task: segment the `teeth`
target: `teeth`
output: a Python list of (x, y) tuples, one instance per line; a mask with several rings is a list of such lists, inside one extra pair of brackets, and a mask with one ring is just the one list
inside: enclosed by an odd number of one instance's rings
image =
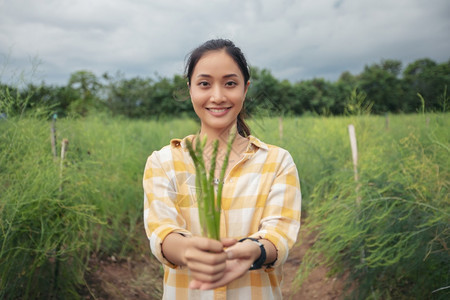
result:
[(209, 108), (210, 111), (218, 113), (223, 112), (227, 110), (227, 108), (219, 109), (217, 109)]

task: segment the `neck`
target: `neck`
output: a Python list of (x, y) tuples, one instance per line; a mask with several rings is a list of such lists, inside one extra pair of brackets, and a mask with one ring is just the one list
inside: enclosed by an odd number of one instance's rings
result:
[(207, 144), (211, 144), (213, 141), (218, 140), (219, 142), (219, 149), (226, 147), (231, 130), (235, 130), (236, 132), (236, 140), (240, 137), (235, 126), (230, 126), (229, 128), (218, 130), (209, 129), (209, 130), (202, 127), (200, 133), (200, 137), (203, 138), (206, 134), (207, 138)]
[(216, 161), (216, 169), (215, 176), (217, 179), (220, 175), (220, 171), (226, 154), (230, 131), (235, 129), (236, 133), (236, 137), (233, 142), (232, 146), (232, 150), (230, 154), (229, 161), (228, 170), (237, 163), (244, 153), (247, 148), (249, 144), (248, 138), (245, 138), (238, 134), (236, 126), (233, 126), (225, 130), (218, 131), (201, 129), (200, 133), (198, 138), (202, 139), (205, 135), (207, 138), (206, 144), (203, 152), (203, 156), (206, 167), (209, 171), (210, 164), (210, 160), (212, 156), (213, 142), (218, 139), (219, 145)]

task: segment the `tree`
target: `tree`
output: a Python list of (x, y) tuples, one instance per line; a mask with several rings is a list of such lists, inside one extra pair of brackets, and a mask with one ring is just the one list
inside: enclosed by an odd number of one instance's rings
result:
[(124, 78), (123, 74), (119, 73), (114, 77), (105, 73), (104, 78), (108, 80), (109, 84), (105, 87), (106, 93), (106, 104), (115, 115), (123, 115), (133, 118), (159, 118), (165, 116), (173, 115), (194, 114), (192, 111), (186, 80), (183, 76), (175, 75), (172, 79), (161, 77), (156, 81), (150, 78), (144, 78), (136, 77), (129, 79)]
[(143, 79), (138, 77), (129, 79), (124, 78), (123, 74), (119, 73), (114, 77), (104, 73), (104, 78), (108, 80), (108, 84), (105, 88), (106, 94), (106, 105), (111, 110), (114, 115), (123, 115), (132, 118), (140, 118), (148, 114), (147, 107), (151, 107), (147, 102), (151, 101), (152, 89), (152, 79)]
[(262, 115), (260, 114), (279, 115), (284, 113), (286, 109), (280, 98), (280, 85), (278, 80), (273, 76), (269, 70), (265, 69), (260, 70), (260, 69), (252, 67), (251, 70), (251, 84), (247, 95), (247, 99), (244, 105), (247, 111), (251, 115)]
[(346, 113), (348, 102), (349, 96), (350, 98), (354, 90), (355, 90), (357, 86), (357, 76), (352, 75), (349, 71), (344, 71), (340, 76), (338, 80), (334, 83), (336, 103), (334, 107), (333, 113), (339, 115)]
[(311, 100), (315, 98), (318, 92), (315, 86), (309, 81), (301, 81), (294, 84), (293, 88), (296, 96), (295, 106), (292, 106), (291, 108), (295, 114), (302, 114), (307, 111), (314, 111), (314, 108), (312, 107)]
[(363, 72), (358, 76), (358, 88), (366, 93), (367, 97), (373, 104), (373, 111), (376, 113), (395, 112), (406, 111), (409, 109), (402, 100), (404, 94), (401, 81), (398, 77), (401, 67), (401, 62), (394, 60), (384, 60), (379, 64), (374, 64), (370, 66), (366, 65)]
[(102, 86), (95, 75), (92, 72), (83, 70), (72, 73), (68, 83), (68, 87), (74, 92), (76, 100), (72, 101), (69, 106), (70, 113), (71, 112), (82, 116), (86, 116), (89, 111), (95, 108), (100, 108), (100, 100), (97, 94)]
[(424, 59), (420, 59), (408, 65), (403, 72), (403, 77), (405, 88), (407, 92), (406, 96), (412, 107), (418, 108), (421, 105), (418, 93), (425, 99), (427, 108), (431, 110), (438, 110), (442, 109), (443, 101), (442, 96), (446, 89), (450, 84), (450, 60), (446, 63), (438, 64), (430, 59), (426, 58)]

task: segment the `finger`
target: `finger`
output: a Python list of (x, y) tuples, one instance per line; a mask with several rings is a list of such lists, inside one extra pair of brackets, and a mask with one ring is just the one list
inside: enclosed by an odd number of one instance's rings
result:
[(196, 262), (201, 264), (210, 265), (217, 265), (222, 264), (226, 261), (227, 257), (227, 254), (223, 251), (219, 253), (213, 253), (205, 251), (204, 251), (194, 248), (190, 249), (188, 249), (185, 253), (186, 263), (189, 267), (191, 263), (195, 263)]
[(198, 288), (202, 290), (214, 289), (228, 284), (232, 281), (237, 279), (244, 275), (248, 270), (248, 265), (244, 263), (244, 264), (241, 263), (235, 260), (233, 261), (228, 261), (230, 262), (225, 272), (224, 276), (219, 279), (219, 280), (212, 282), (202, 282), (200, 286)]
[(202, 284), (202, 282), (194, 279), (193, 281), (192, 279), (189, 285), (189, 289), (200, 289), (200, 288)]
[(224, 248), (225, 247), (230, 247), (237, 243), (237, 240), (232, 238), (221, 238), (221, 242)]
[[(223, 263), (215, 265), (211, 265), (205, 264), (200, 262), (192, 261), (187, 266), (192, 273), (199, 273), (207, 275), (212, 275), (224, 273), (226, 266), (225, 260)], [(201, 278), (196, 278), (199, 279)]]
[(225, 272), (222, 272), (214, 274), (209, 274), (198, 272), (191, 272), (191, 277), (192, 275), (193, 279), (204, 283), (211, 283), (215, 282), (219, 280), (223, 277), (224, 273)]
[(253, 257), (256, 253), (260, 253), (260, 251), (259, 247), (256, 243), (250, 242), (246, 243), (245, 242), (241, 243), (237, 243), (231, 247), (225, 250), (227, 254), (227, 258), (230, 259), (247, 259)]
[(216, 240), (206, 238), (198, 237), (195, 243), (196, 248), (206, 251), (218, 253), (223, 252), (223, 247), (222, 243)]

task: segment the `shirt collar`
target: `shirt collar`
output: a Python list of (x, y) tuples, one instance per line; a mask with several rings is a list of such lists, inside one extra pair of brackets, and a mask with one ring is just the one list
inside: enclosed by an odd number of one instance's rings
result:
[[(252, 148), (256, 147), (261, 149), (268, 150), (268, 148), (267, 144), (263, 142), (257, 138), (251, 135), (250, 134), (249, 139), (250, 143), (252, 147)], [(256, 149), (255, 150), (256, 152)]]
[[(268, 145), (257, 138), (251, 135), (248, 136), (250, 144), (249, 150), (254, 150), (252, 151), (256, 152), (257, 148), (268, 150)], [(178, 148), (187, 149), (186, 145), (186, 141), (188, 138), (191, 142), (195, 136), (196, 135), (189, 135), (182, 139), (173, 139), (170, 141), (170, 145), (174, 148)]]
[(174, 148), (178, 148), (187, 149), (186, 145), (186, 141), (188, 138), (191, 142), (195, 136), (196, 135), (189, 135), (182, 139), (172, 139), (170, 142), (171, 147)]

